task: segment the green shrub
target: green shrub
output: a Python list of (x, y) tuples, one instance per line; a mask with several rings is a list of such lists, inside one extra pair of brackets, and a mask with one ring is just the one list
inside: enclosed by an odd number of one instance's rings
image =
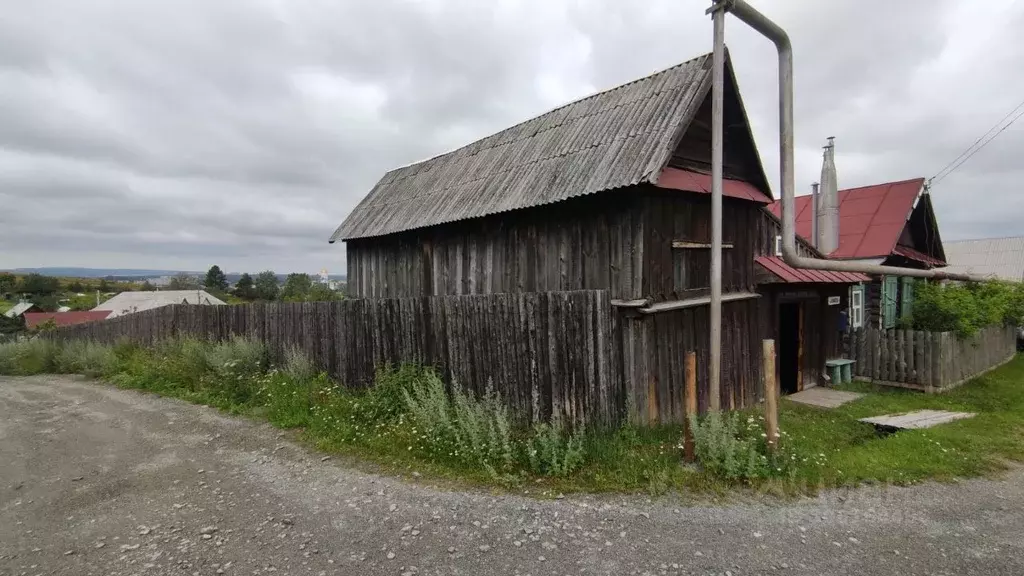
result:
[(1015, 325), (1024, 324), (1024, 284), (997, 281), (979, 283), (955, 283), (943, 285), (931, 282), (919, 282), (915, 284), (914, 301), (911, 318), (906, 322), (916, 329), (943, 332), (953, 332), (962, 338), (972, 337), (985, 327), (1004, 324)]
[(57, 358), (60, 348), (55, 342), (41, 338), (33, 338), (10, 344), (14, 349), (6, 353), (10, 358), (4, 363), (9, 363), (13, 368), (10, 373), (20, 375), (30, 375), (56, 372)]
[(94, 377), (104, 375), (110, 372), (116, 360), (113, 347), (89, 341), (76, 340), (58, 343), (54, 359), (54, 370), (59, 373), (74, 374), (81, 374)]
[(696, 457), (705, 471), (715, 476), (730, 480), (748, 480), (790, 475), (794, 472), (796, 457), (788, 452), (784, 444), (780, 445), (775, 452), (769, 451), (768, 440), (763, 430), (763, 418), (739, 412), (722, 412), (714, 411), (702, 417), (690, 416)]
[(0, 374), (7, 375), (13, 375), (17, 373), (18, 369), (18, 354), (20, 342), (10, 342), (0, 343)]
[(584, 452), (581, 433), (567, 435), (560, 425), (538, 424), (534, 428), (525, 448), (528, 462), (532, 471), (540, 475), (563, 477), (567, 476), (578, 468), (584, 462)]

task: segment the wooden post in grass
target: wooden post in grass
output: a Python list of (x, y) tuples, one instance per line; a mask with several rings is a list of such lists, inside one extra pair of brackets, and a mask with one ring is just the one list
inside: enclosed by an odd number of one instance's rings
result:
[(764, 394), (765, 402), (765, 424), (769, 450), (775, 451), (779, 440), (778, 427), (778, 388), (776, 380), (775, 363), (775, 342), (771, 339), (764, 339), (763, 344), (763, 370), (765, 386)]
[(685, 405), (684, 416), (684, 454), (686, 462), (693, 462), (695, 458), (694, 444), (690, 420), (690, 416), (696, 416), (698, 410), (696, 380), (696, 354), (692, 350), (686, 353), (685, 362), (685, 388), (684, 401)]

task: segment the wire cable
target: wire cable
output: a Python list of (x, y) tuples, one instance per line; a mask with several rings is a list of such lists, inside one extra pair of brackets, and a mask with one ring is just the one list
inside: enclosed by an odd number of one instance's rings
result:
[[(1024, 100), (1023, 100), (1009, 112), (958, 156), (932, 177), (928, 181), (929, 186), (936, 184), (959, 168), (963, 164), (1000, 134), (1011, 126), (1024, 115)], [(1010, 116), (1014, 116), (1008, 123), (1003, 124)]]

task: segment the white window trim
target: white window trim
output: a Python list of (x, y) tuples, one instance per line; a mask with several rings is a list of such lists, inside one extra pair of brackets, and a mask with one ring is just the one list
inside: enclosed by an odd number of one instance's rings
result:
[(850, 288), (850, 296), (849, 319), (851, 328), (861, 328), (863, 325), (864, 301), (864, 289), (863, 285), (855, 285)]
[(782, 236), (778, 234), (775, 238), (774, 248), (775, 256), (780, 257), (782, 256)]

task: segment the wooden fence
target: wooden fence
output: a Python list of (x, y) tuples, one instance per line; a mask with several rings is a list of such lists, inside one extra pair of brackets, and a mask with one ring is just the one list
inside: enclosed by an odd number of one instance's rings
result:
[(932, 392), (939, 392), (958, 386), (971, 378), (1007, 361), (1016, 353), (1016, 330), (1012, 327), (995, 326), (984, 329), (972, 338), (960, 339), (953, 333), (904, 330), (881, 330), (865, 328), (852, 331), (850, 342), (850, 358), (856, 361), (853, 374), (882, 383)]
[(178, 335), (217, 340), (241, 336), (263, 341), (276, 356), (292, 345), (302, 350), (321, 368), (347, 386), (364, 387), (371, 384), (378, 366), (413, 361), (437, 367), (448, 380), (482, 393), (490, 384), (520, 418), (541, 422), (557, 417), (568, 423), (616, 423), (625, 407), (621, 365), (621, 339), (606, 290), (383, 299), (355, 299), (329, 303), (259, 303), (235, 306), (173, 305), (102, 321), (58, 328), (51, 335), (59, 339), (86, 339), (109, 343), (124, 339), (147, 346)]

